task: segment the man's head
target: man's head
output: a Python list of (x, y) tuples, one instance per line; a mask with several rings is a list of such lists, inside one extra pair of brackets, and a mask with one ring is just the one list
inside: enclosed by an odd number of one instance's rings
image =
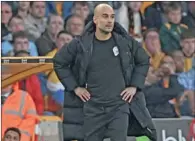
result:
[(66, 28), (66, 32), (67, 31), (73, 36), (81, 35), (83, 33), (84, 27), (84, 20), (78, 15), (71, 15), (67, 20), (65, 30)]
[(190, 28), (192, 29), (188, 29), (184, 31), (181, 35), (181, 44), (180, 42), (182, 49), (182, 50), (185, 56), (188, 57), (192, 57), (194, 55), (195, 51), (195, 28)]
[(6, 25), (7, 25), (9, 21), (12, 16), (13, 12), (12, 14), (12, 9), (11, 5), (10, 5), (6, 2), (1, 2), (1, 17), (2, 15), (1, 23), (5, 24)]
[(30, 4), (30, 9), (29, 10), (32, 16), (38, 19), (40, 19), (44, 17), (45, 16), (46, 8), (46, 2), (42, 1), (31, 1)]
[(52, 14), (52, 15), (49, 16), (48, 21), (48, 25), (47, 29), (50, 34), (57, 36), (58, 33), (62, 30), (63, 30), (64, 26), (64, 21), (62, 17), (61, 16)]
[(60, 31), (57, 36), (56, 43), (58, 49), (60, 49), (65, 45), (66, 45), (71, 41), (72, 41), (73, 38), (72, 37), (68, 32), (64, 31)]
[(9, 30), (13, 33), (20, 31), (24, 31), (25, 30), (24, 26), (24, 22), (22, 18), (18, 16), (14, 16), (16, 17), (12, 17), (9, 22), (8, 24), (9, 28)]
[(14, 51), (26, 50), (27, 52), (29, 49), (29, 41), (28, 36), (24, 31), (20, 31), (13, 34), (13, 43)]
[(5, 132), (3, 139), (3, 141), (20, 141), (21, 139), (21, 133), (19, 129), (17, 128), (11, 127), (13, 128), (8, 128)]
[(19, 10), (24, 11), (28, 11), (30, 5), (30, 1), (18, 1), (18, 4), (19, 8), (18, 6)]
[(190, 12), (194, 17), (195, 15), (195, 1), (189, 1), (188, 3), (188, 7)]
[(150, 29), (149, 29), (145, 32), (144, 37), (147, 51), (152, 55), (154, 55), (159, 52), (161, 51), (161, 47), (160, 42), (159, 34), (157, 30), (158, 29), (152, 28)]
[(176, 69), (175, 63), (173, 59), (171, 59), (173, 58), (169, 56), (166, 56), (162, 59), (160, 67), (161, 74), (160, 72), (161, 76), (165, 77), (163, 76), (168, 76), (175, 73)]
[(134, 12), (139, 12), (142, 5), (142, 2), (136, 1), (132, 1), (128, 2), (128, 7)]
[(160, 1), (159, 3), (161, 6), (163, 11), (166, 11), (166, 9), (171, 2), (169, 1)]
[(103, 33), (106, 34), (107, 34), (111, 33), (114, 27), (115, 16), (113, 8), (110, 5), (106, 4), (100, 4), (98, 5), (97, 5), (94, 11), (94, 15), (93, 20), (96, 25), (96, 30), (98, 30)]
[(85, 20), (86, 20), (90, 12), (89, 5), (87, 1), (75, 1), (74, 3), (73, 1), (72, 13), (75, 14), (79, 15)]
[(173, 23), (174, 24), (179, 24), (181, 21), (182, 15), (182, 11), (181, 4), (178, 2), (171, 2), (166, 8), (165, 12), (167, 16), (169, 22)]
[(176, 71), (179, 72), (183, 72), (184, 68), (184, 55), (182, 51), (178, 50), (177, 50), (173, 52), (172, 53), (171, 55), (175, 63), (176, 67)]

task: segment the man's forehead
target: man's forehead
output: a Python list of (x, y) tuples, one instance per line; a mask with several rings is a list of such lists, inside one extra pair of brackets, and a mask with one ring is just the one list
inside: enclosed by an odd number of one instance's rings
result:
[(28, 38), (26, 37), (19, 37), (15, 39), (18, 41), (28, 41)]
[(114, 14), (114, 11), (112, 7), (106, 4), (101, 4), (99, 5), (95, 8), (94, 13), (96, 15), (102, 15), (103, 13), (107, 14), (111, 15), (109, 14)]
[(159, 35), (158, 32), (154, 31), (150, 31), (147, 33), (147, 37), (149, 35)]
[(10, 134), (8, 135), (13, 134), (11, 135), (15, 134), (13, 135), (18, 135), (18, 133), (14, 131), (9, 131), (8, 130), (7, 135)]
[(183, 40), (185, 41), (194, 41), (195, 40), (195, 36), (194, 38), (193, 37), (191, 38), (187, 38)]
[(19, 22), (23, 22), (23, 20), (19, 18), (15, 17), (11, 20), (11, 23), (21, 21)]

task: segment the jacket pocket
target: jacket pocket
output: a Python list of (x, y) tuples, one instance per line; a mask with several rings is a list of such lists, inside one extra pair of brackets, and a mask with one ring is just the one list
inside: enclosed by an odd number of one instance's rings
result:
[(79, 108), (83, 107), (83, 103), (78, 96), (75, 96), (77, 95), (73, 92), (69, 92), (65, 91), (64, 102), (64, 107), (68, 107)]

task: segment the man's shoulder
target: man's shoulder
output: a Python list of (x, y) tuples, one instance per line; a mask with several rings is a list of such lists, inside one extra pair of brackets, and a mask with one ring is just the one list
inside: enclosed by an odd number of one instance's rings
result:
[(169, 30), (167, 31), (171, 30), (171, 24), (167, 22), (168, 23), (164, 23), (161, 27), (161, 30)]
[(20, 95), (22, 97), (28, 96), (29, 95), (28, 92), (21, 89), (18, 89), (14, 91), (14, 94)]
[(185, 24), (180, 24), (180, 27), (184, 29), (188, 29), (188, 26)]
[(49, 52), (46, 56), (50, 56), (53, 57), (57, 52), (57, 48)]

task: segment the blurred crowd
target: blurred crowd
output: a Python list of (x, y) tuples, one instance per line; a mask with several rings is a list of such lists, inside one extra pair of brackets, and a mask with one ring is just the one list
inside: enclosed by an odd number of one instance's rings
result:
[[(134, 1), (124, 2), (110, 1), (105, 3), (110, 4), (114, 9), (116, 22), (119, 22), (129, 34), (131, 36), (140, 43), (150, 57), (150, 67), (146, 79), (144, 91), (148, 108), (153, 118), (171, 118), (187, 116), (195, 116), (195, 28), (195, 1), (169, 2), (170, 1), (155, 2), (142, 2)], [(93, 10), (96, 5), (104, 2), (99, 2), (76, 1), (72, 2), (68, 1), (36, 1), (32, 2), (28, 1), (6, 2), (1, 2), (1, 52), (3, 57), (14, 56), (14, 57), (37, 56), (48, 56), (53, 57), (60, 48), (65, 47), (74, 37), (81, 35), (86, 24), (93, 19)], [(30, 76), (18, 82), (19, 88), (28, 92), (31, 96), (34, 102), (39, 115), (57, 115), (61, 117), (64, 98), (64, 88), (58, 79), (54, 71), (49, 71)], [(6, 99), (6, 94), (9, 89), (4, 89), (2, 93), (3, 104)]]

